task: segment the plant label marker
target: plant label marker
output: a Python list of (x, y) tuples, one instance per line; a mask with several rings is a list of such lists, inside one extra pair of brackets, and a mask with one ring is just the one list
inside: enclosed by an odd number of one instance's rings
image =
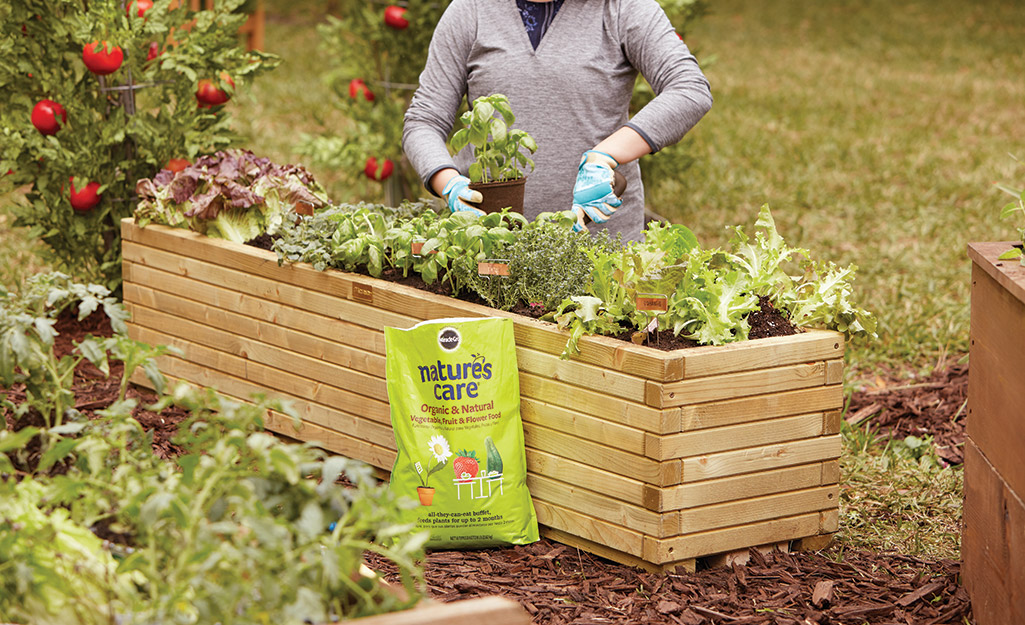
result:
[(351, 291), (353, 300), (361, 301), (367, 303), (372, 304), (374, 300), (373, 295), (373, 286), (360, 283), (353, 282)]
[(505, 259), (487, 259), (478, 263), (478, 275), (484, 277), (498, 276), (504, 278), (510, 277), (509, 265), (509, 261)]
[(668, 296), (664, 294), (644, 293), (638, 293), (635, 299), (635, 306), (638, 311), (651, 312), (656, 314), (668, 312)]

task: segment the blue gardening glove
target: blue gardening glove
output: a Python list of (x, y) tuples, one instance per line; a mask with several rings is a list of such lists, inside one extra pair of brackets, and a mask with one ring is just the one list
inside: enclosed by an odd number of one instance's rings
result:
[(623, 202), (614, 192), (613, 187), (614, 170), (619, 164), (611, 155), (595, 150), (589, 150), (584, 153), (579, 166), (577, 179), (574, 186), (572, 212), (577, 216), (577, 222), (572, 229), (576, 231), (583, 231), (587, 220), (602, 223), (606, 222)]
[(469, 189), (470, 180), (466, 177), (461, 175), (457, 175), (450, 180), (443, 189), (442, 194), (452, 212), (463, 211), (471, 211), (479, 216), (483, 216), (484, 212), (475, 207), (484, 199), (479, 191)]

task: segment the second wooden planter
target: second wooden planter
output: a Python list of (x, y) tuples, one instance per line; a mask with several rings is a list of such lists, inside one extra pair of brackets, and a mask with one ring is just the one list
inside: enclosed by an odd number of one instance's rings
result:
[(584, 337), (573, 360), (559, 360), (568, 334), (551, 324), (356, 274), (315, 270), (306, 265), (279, 265), (273, 253), (162, 226), (138, 227), (128, 218), (122, 222), (125, 302), (131, 313), (130, 333), (134, 339), (181, 348), (183, 357), (167, 357), (160, 363), (165, 374), (242, 399), (261, 391), (292, 400), (305, 421), (297, 433), (288, 420), (272, 414), (270, 428), (390, 471), (395, 455), (385, 380), (384, 326), (409, 327), (422, 320), (449, 317), (503, 316), (514, 319), (530, 490), (544, 535), (614, 560), (655, 570), (694, 567), (697, 557), (804, 539), (806, 545), (821, 545), (837, 528), (844, 337), (833, 331), (811, 331), (792, 336), (665, 352), (604, 337)]

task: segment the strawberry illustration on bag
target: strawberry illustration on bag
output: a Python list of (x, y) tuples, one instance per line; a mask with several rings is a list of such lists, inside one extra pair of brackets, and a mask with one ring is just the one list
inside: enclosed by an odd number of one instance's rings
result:
[(452, 465), (457, 480), (468, 481), (476, 477), (479, 472), (479, 463), (476, 457), (475, 451), (462, 450), (457, 453)]

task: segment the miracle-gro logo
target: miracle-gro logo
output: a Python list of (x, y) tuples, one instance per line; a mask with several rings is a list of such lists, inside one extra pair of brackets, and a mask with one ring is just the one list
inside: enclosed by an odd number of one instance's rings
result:
[(457, 329), (450, 327), (446, 327), (439, 332), (438, 339), (439, 346), (446, 351), (453, 351), (458, 348), (461, 341), (461, 336)]
[(450, 364), (439, 361), (429, 364), (417, 366), (422, 383), (434, 382), (434, 398), (440, 400), (461, 400), (465, 398), (477, 398), (479, 393), (478, 380), (490, 380), (492, 376), (492, 364), (488, 362), (482, 354), (472, 354), (473, 360), (466, 362)]

